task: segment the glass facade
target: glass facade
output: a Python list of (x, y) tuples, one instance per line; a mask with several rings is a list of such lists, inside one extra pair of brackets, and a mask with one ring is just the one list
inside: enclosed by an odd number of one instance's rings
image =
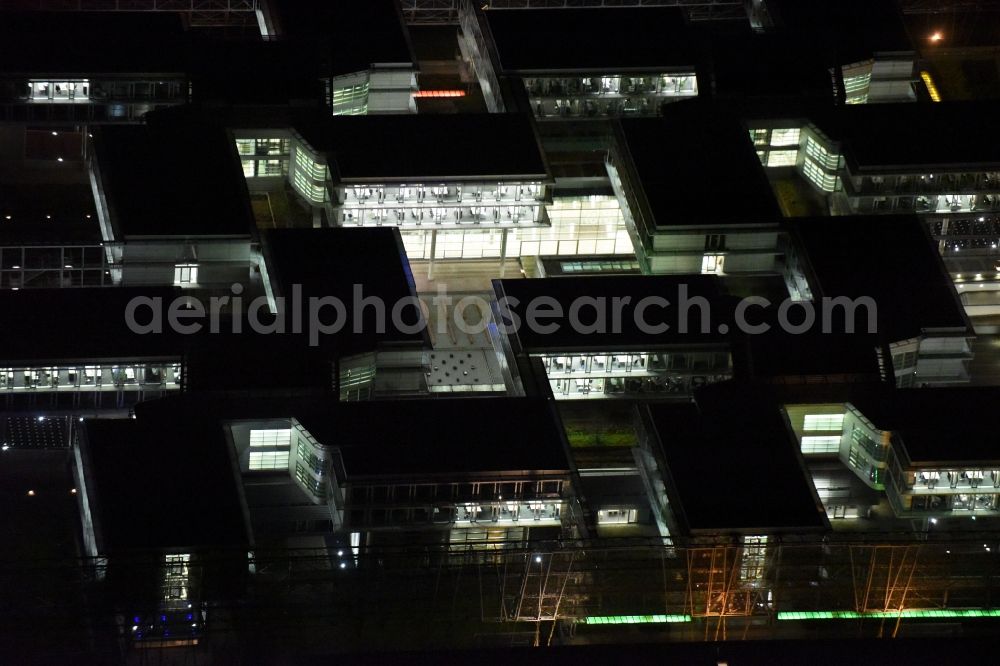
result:
[(249, 471), (264, 471), (287, 470), (288, 468), (291, 440), (291, 429), (250, 429)]
[(838, 431), (842, 430), (845, 417), (845, 414), (818, 414), (814, 415), (806, 415), (804, 419), (804, 424), (803, 429), (806, 431)]
[(7, 93), (0, 105), (0, 119), (22, 122), (46, 122), (57, 118), (61, 122), (139, 121), (145, 113), (160, 107), (185, 103), (187, 91), (180, 74), (176, 78), (150, 79), (37, 78), (10, 83), (4, 87)]
[(564, 355), (539, 355), (556, 399), (603, 398), (613, 396), (687, 397), (696, 387), (730, 378), (732, 373), (731, 355), (724, 351), (677, 351), (649, 353), (599, 353)]
[(112, 363), (112, 364), (12, 367), (0, 368), (0, 391), (53, 391), (64, 392), (139, 390), (145, 388), (180, 389), (182, 380), (182, 367), (179, 363), (165, 364), (161, 363), (143, 364)]
[(641, 264), (635, 260), (624, 260), (578, 261), (568, 261), (560, 262), (560, 268), (563, 274), (614, 273), (628, 273), (641, 271)]
[(91, 246), (28, 246), (0, 247), (0, 289), (87, 287), (111, 285), (113, 281), (105, 247), (95, 245)]
[(331, 94), (331, 106), (333, 115), (365, 115), (368, 109), (369, 83), (367, 81), (359, 84), (333, 88)]
[(355, 484), (345, 490), (349, 527), (386, 528), (434, 524), (451, 526), (453, 534), (461, 530), (497, 529), (514, 527), (555, 527), (560, 525), (565, 508), (563, 501), (564, 480), (559, 478), (537, 480), (509, 481), (488, 480), (440, 483)]
[(418, 183), (386, 186), (381, 184), (359, 185), (338, 188), (338, 202), (335, 209), (339, 224), (346, 226), (372, 226), (393, 225), (403, 227), (429, 225), (477, 225), (484, 224), (507, 225), (543, 223), (545, 219), (544, 186), (538, 182), (499, 182), (495, 183), (429, 184)]
[(241, 164), (244, 176), (248, 178), (261, 177), (287, 176), (289, 171), (290, 151), (290, 140), (286, 138), (275, 138), (239, 138), (235, 140), (237, 151), (241, 158)]
[(791, 128), (749, 128), (749, 134), (762, 164), (767, 167), (780, 167), (793, 166), (797, 165), (801, 133), (801, 129), (797, 127)]
[(796, 166), (798, 155), (798, 150), (772, 150), (768, 153), (766, 167), (777, 167)]
[[(617, 198), (608, 196), (591, 196), (587, 197), (559, 198), (545, 207), (549, 225), (511, 228), (507, 230), (505, 257), (602, 255), (634, 255), (633, 246)], [(431, 230), (403, 230), (402, 236), (409, 260), (430, 259), (432, 245), (436, 259), (466, 259), (499, 258), (504, 247), (504, 230), (491, 227), (485, 230), (479, 229), (438, 231), (433, 239)]]
[(327, 171), (326, 165), (316, 161), (309, 153), (300, 147), (295, 149), (294, 167), (292, 181), (293, 188), (310, 203), (322, 204), (328, 200), (326, 187)]
[(839, 453), (841, 438), (840, 436), (803, 436), (801, 442), (801, 450), (803, 454), (835, 454)]
[(619, 116), (626, 115), (656, 115), (664, 102), (698, 96), (697, 76), (692, 72), (688, 73), (633, 76), (610, 74), (572, 77), (556, 76), (526, 77), (524, 83), (534, 115), (540, 119)]

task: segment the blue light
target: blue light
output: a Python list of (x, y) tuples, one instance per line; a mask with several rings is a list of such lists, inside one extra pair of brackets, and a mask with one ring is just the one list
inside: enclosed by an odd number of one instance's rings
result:
[(134, 624), (139, 624), (141, 620), (142, 619), (138, 616), (136, 616), (133, 618)]
[(193, 614), (188, 613), (186, 617), (187, 620), (192, 620), (193, 618)]
[(165, 615), (161, 615), (160, 617), (160, 621), (162, 622), (166, 622), (167, 621), (167, 617)]

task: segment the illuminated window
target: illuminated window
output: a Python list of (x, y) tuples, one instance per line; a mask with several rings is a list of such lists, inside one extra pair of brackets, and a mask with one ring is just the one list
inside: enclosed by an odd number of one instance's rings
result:
[(281, 160), (263, 160), (258, 163), (257, 174), (259, 176), (279, 176), (283, 175), (283, 164)]
[(174, 284), (180, 286), (194, 284), (198, 282), (198, 264), (179, 264), (175, 265)]
[(338, 88), (333, 90), (331, 99), (333, 115), (363, 115), (367, 113), (368, 105), (369, 83)]
[(321, 185), (308, 181), (301, 171), (296, 170), (294, 177), (293, 184), (298, 192), (307, 199), (316, 203), (323, 203), (326, 199), (325, 188)]
[(798, 150), (774, 150), (769, 152), (767, 164), (768, 167), (773, 167), (794, 166), (796, 163), (798, 154)]
[(253, 155), (255, 150), (255, 140), (251, 139), (237, 139), (236, 143), (239, 155)]
[(702, 274), (723, 274), (724, 259), (725, 259), (724, 255), (716, 254), (705, 254), (703, 257), (702, 270)]
[(803, 164), (803, 172), (810, 181), (818, 188), (826, 192), (832, 192), (836, 191), (838, 182), (838, 176), (827, 173), (814, 162), (812, 157), (806, 157)]
[(188, 589), (190, 573), (189, 567), (191, 554), (173, 554), (165, 556), (165, 560), (163, 588), (163, 602), (187, 601), (188, 597)]
[(838, 436), (803, 436), (801, 443), (801, 450), (803, 454), (834, 454), (839, 452), (841, 438)]
[(619, 509), (614, 509), (598, 510), (597, 524), (633, 524), (638, 522), (638, 515), (637, 510), (621, 508)]
[(765, 147), (769, 145), (769, 129), (750, 129), (750, 134), (755, 146), (761, 146)]
[(871, 71), (863, 74), (844, 77), (845, 94), (847, 103), (864, 103), (867, 101), (871, 78)]
[(251, 429), (250, 436), (249, 469), (254, 471), (267, 470), (287, 470), (288, 466), (291, 440), (291, 429), (272, 429), (262, 430)]
[(791, 128), (789, 129), (774, 129), (771, 134), (770, 146), (798, 146), (800, 139), (800, 128)]
[(767, 553), (767, 536), (743, 536), (743, 551), (740, 566), (740, 579), (743, 584), (751, 586), (760, 585), (764, 578)]
[(839, 168), (840, 155), (829, 152), (826, 148), (816, 141), (811, 137), (807, 137), (805, 145), (806, 152), (809, 157), (813, 158), (818, 165), (831, 170)]
[(261, 155), (276, 155), (287, 154), (289, 151), (289, 143), (287, 139), (273, 138), (267, 139), (257, 139), (257, 153)]
[(312, 160), (306, 151), (300, 149), (296, 151), (296, 167), (306, 175), (317, 181), (322, 181), (326, 179), (326, 165)]
[(804, 431), (837, 431), (842, 430), (845, 414), (820, 414), (818, 415), (805, 415)]

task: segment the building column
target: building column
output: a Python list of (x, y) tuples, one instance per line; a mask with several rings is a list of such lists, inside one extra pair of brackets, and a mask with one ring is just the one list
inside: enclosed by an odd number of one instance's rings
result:
[(501, 279), (505, 277), (505, 265), (506, 261), (507, 245), (509, 229), (505, 228), (502, 231), (500, 263), (500, 267), (499, 276)]
[(433, 275), (436, 250), (436, 242), (437, 230), (432, 228), (431, 235), (431, 240), (430, 255), (428, 265), (428, 280), (433, 280)]

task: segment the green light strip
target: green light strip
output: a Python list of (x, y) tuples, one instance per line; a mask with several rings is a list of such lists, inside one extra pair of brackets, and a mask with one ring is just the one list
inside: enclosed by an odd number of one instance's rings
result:
[(805, 620), (894, 618), (898, 617), (907, 618), (991, 618), (1000, 617), (1000, 609), (908, 609), (901, 611), (871, 611), (862, 613), (854, 611), (802, 611), (780, 612), (776, 615), (778, 620)]
[(596, 625), (647, 624), (656, 623), (682, 623), (691, 622), (692, 619), (690, 615), (672, 615), (656, 614), (654, 615), (623, 615), (601, 616), (590, 616), (583, 618), (583, 623), (587, 624)]

